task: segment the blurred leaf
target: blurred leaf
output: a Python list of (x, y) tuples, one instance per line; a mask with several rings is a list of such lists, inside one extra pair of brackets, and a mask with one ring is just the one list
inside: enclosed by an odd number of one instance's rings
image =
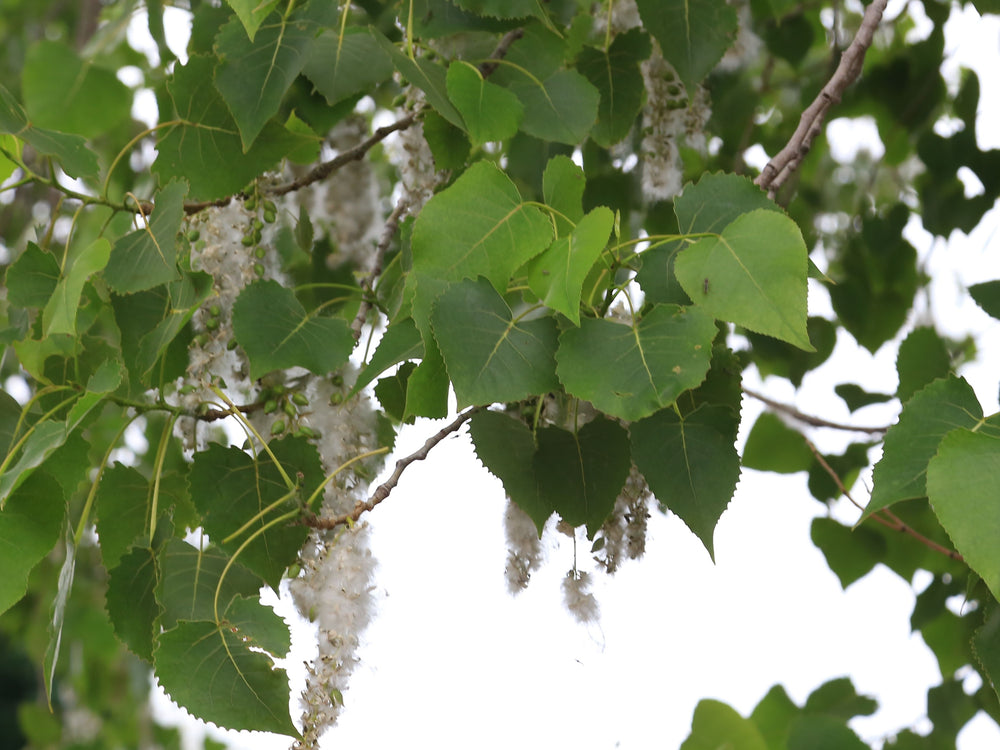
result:
[(343, 34), (333, 30), (327, 30), (314, 40), (302, 72), (331, 105), (354, 94), (368, 90), (373, 85), (389, 79), (393, 72), (393, 65), (386, 52), (367, 28), (348, 27)]
[(834, 391), (845, 403), (851, 412), (856, 411), (866, 406), (877, 403), (884, 403), (892, 400), (893, 396), (888, 394), (874, 393), (869, 392), (855, 384), (843, 383), (835, 386)]
[(79, 134), (88, 138), (93, 138), (110, 130), (129, 116), (132, 103), (132, 93), (116, 76), (114, 71), (96, 66), (93, 60), (83, 60), (68, 46), (59, 41), (41, 40), (29, 47), (22, 76), (22, 88), (25, 107), (34, 126)]
[(1000, 281), (991, 281), (973, 285), (968, 288), (969, 293), (980, 307), (992, 317), (1000, 319)]
[(951, 370), (951, 360), (945, 343), (931, 327), (920, 327), (911, 331), (900, 345), (896, 365), (899, 381), (896, 396), (901, 402), (906, 403), (912, 395), (936, 379), (946, 377)]
[(54, 334), (76, 334), (76, 318), (81, 302), (84, 285), (92, 275), (102, 270), (108, 262), (112, 247), (106, 239), (100, 238), (81, 250), (72, 254), (65, 270), (43, 311), (43, 325), (46, 336)]
[(886, 556), (886, 545), (884, 537), (868, 525), (859, 526), (852, 529), (833, 519), (818, 517), (811, 522), (811, 540), (823, 553), (830, 569), (839, 579), (841, 587), (845, 589), (854, 582), (864, 577)]
[(14, 263), (7, 267), (5, 282), (9, 302), (15, 306), (42, 308), (47, 304), (55, 291), (60, 279), (61, 272), (59, 262), (52, 253), (43, 250), (33, 242), (28, 242), (24, 250)]
[(155, 552), (147, 547), (135, 547), (122, 557), (117, 566), (108, 571), (107, 610), (116, 633), (132, 652), (147, 662), (152, 660), (154, 625), (160, 610), (154, 595), (158, 577)]
[(733, 748), (733, 750), (769, 750), (753, 721), (744, 718), (728, 705), (715, 700), (703, 699), (696, 706), (692, 720), (691, 733), (681, 746), (680, 750), (720, 750), (720, 748)]
[(256, 33), (262, 22), (278, 4), (280, 0), (226, 0), (233, 9), (243, 24), (249, 39), (253, 41)]
[(800, 432), (789, 427), (775, 413), (763, 412), (758, 418), (748, 435), (741, 463), (747, 468), (786, 474), (809, 470), (815, 461), (814, 456)]
[(448, 96), (462, 115), (473, 146), (477, 146), (488, 141), (501, 141), (514, 135), (520, 124), (523, 114), (523, 108), (517, 97), (509, 91), (486, 80), (475, 66), (457, 59), (448, 68), (446, 82)]
[(98, 173), (98, 163), (96, 154), (87, 148), (86, 141), (83, 137), (37, 127), (29, 119), (23, 108), (6, 88), (0, 85), (0, 133), (10, 133), (28, 144), (40, 154), (53, 157), (69, 176), (79, 178), (94, 176)]

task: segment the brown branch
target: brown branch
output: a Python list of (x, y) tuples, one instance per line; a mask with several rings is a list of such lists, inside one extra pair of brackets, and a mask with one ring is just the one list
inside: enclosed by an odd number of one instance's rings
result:
[[(262, 190), (262, 194), (269, 196), (280, 196), (298, 190), (328, 177), (348, 163), (362, 159), (371, 148), (394, 132), (408, 128), (416, 121), (419, 112), (412, 112), (393, 123), (376, 129), (371, 136), (352, 148), (342, 152), (332, 159), (318, 165), (303, 176), (289, 183)], [(193, 214), (210, 207), (227, 205), (233, 197), (247, 198), (243, 192), (233, 196), (211, 201), (184, 203), (184, 209), (187, 214)]]
[(852, 42), (842, 55), (837, 69), (812, 103), (803, 113), (797, 128), (789, 141), (781, 151), (769, 161), (755, 181), (758, 186), (766, 191), (772, 199), (780, 187), (796, 169), (810, 149), (814, 138), (821, 133), (823, 121), (829, 109), (841, 100), (841, 96), (848, 86), (855, 81), (861, 72), (866, 51), (871, 44), (875, 30), (880, 22), (888, 0), (873, 0), (866, 10), (860, 27)]
[(358, 312), (351, 324), (351, 328), (355, 341), (359, 340), (364, 324), (373, 305), (372, 296), (375, 282), (382, 273), (385, 254), (398, 227), (399, 222), (409, 208), (409, 200), (405, 195), (399, 201), (387, 220), (376, 248), (371, 270), (367, 277), (361, 282), (362, 297)]
[[(884, 508), (870, 515), (871, 519), (891, 530), (906, 534), (930, 549), (958, 562), (964, 562), (962, 555), (956, 551), (943, 546), (912, 528), (893, 513)], [(864, 511), (864, 507), (859, 504), (852, 496), (837, 473), (829, 464), (811, 441), (804, 439), (807, 445), (813, 454), (814, 458), (832, 479), (840, 492), (858, 509)]]
[(490, 55), (487, 61), (480, 64), (479, 69), (481, 75), (485, 78), (489, 76), (495, 71), (498, 66), (498, 61), (505, 57), (513, 43), (523, 37), (524, 32), (522, 28), (516, 28), (508, 32), (503, 37), (496, 48)]
[(351, 512), (330, 518), (310, 517), (303, 519), (301, 523), (316, 529), (330, 529), (358, 521), (363, 513), (371, 510), (389, 496), (397, 484), (404, 470), (411, 464), (425, 459), (431, 450), (446, 437), (455, 432), (470, 418), (485, 407), (476, 405), (463, 412), (454, 420), (425, 441), (424, 445), (419, 450), (397, 461), (393, 472), (389, 478), (377, 488), (366, 502), (359, 501)]
[(871, 427), (850, 425), (834, 422), (818, 417), (806, 414), (789, 405), (776, 401), (745, 387), (741, 387), (744, 393), (756, 399), (771, 408), (810, 426), (831, 428), (846, 431), (869, 433), (885, 433), (889, 428), (885, 426)]

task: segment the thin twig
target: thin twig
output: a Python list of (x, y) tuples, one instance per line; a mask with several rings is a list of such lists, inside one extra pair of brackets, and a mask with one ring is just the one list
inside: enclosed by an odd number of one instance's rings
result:
[[(318, 165), (303, 176), (289, 183), (262, 190), (262, 194), (269, 196), (279, 196), (296, 191), (328, 177), (348, 163), (362, 159), (371, 148), (394, 132), (406, 129), (416, 122), (419, 112), (413, 112), (390, 124), (376, 129), (371, 136), (352, 148), (342, 152), (332, 159)], [(227, 205), (233, 197), (246, 198), (244, 192), (236, 195), (212, 201), (184, 203), (184, 209), (187, 214), (194, 214), (210, 207)]]
[[(962, 555), (954, 550), (947, 548), (922, 534), (914, 529), (893, 513), (884, 507), (870, 516), (871, 519), (891, 530), (906, 534), (930, 549), (958, 562), (964, 562)], [(858, 509), (864, 511), (864, 507), (859, 504), (852, 496), (837, 473), (829, 464), (811, 441), (804, 438), (807, 445), (813, 454), (816, 460), (832, 479), (840, 492)]]
[(376, 248), (371, 270), (367, 277), (361, 282), (362, 297), (358, 312), (351, 325), (351, 330), (356, 341), (360, 339), (362, 328), (373, 305), (372, 295), (375, 282), (382, 273), (385, 254), (398, 227), (399, 222), (411, 205), (408, 198), (405, 194), (399, 201), (387, 220)]
[(742, 387), (742, 391), (773, 409), (811, 426), (831, 428), (840, 430), (867, 433), (871, 434), (888, 432), (888, 426), (869, 427), (843, 424), (806, 414), (791, 406), (774, 400), (745, 387)]
[(455, 432), (470, 418), (485, 407), (476, 405), (463, 412), (454, 420), (425, 441), (424, 445), (419, 450), (397, 461), (393, 472), (389, 478), (376, 489), (368, 500), (364, 502), (359, 501), (351, 512), (330, 518), (312, 517), (303, 519), (302, 523), (313, 528), (328, 529), (358, 521), (362, 514), (371, 510), (389, 496), (397, 484), (404, 470), (411, 464), (425, 459), (431, 450), (446, 437)]
[(791, 173), (795, 171), (809, 150), (815, 137), (821, 133), (823, 121), (829, 109), (835, 104), (840, 102), (844, 91), (860, 74), (867, 49), (871, 45), (874, 33), (881, 19), (888, 0), (874, 0), (866, 10), (860, 27), (852, 42), (842, 55), (837, 69), (812, 103), (802, 114), (798, 127), (787, 144), (765, 167), (754, 182), (772, 198)]

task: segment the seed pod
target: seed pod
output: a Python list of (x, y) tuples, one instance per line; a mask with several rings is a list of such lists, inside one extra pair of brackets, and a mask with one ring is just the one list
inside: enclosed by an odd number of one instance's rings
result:
[(289, 401), (284, 401), (282, 405), (283, 411), (290, 417), (294, 417), (297, 415), (297, 411), (294, 405)]
[(266, 255), (266, 248), (259, 246), (254, 249), (254, 253), (255, 257), (259, 259), (263, 259)]
[(196, 242), (200, 237), (200, 231), (196, 229), (192, 229), (187, 233), (186, 237), (189, 242), (192, 243)]
[(265, 402), (264, 409), (265, 414), (270, 414), (277, 410), (278, 406), (277, 400), (270, 399)]
[(265, 272), (265, 267), (259, 263), (254, 263), (254, 271), (257, 276), (262, 277)]
[(264, 222), (271, 224), (276, 221), (276, 213), (273, 211), (265, 210), (264, 215)]
[(279, 419), (274, 422), (271, 427), (270, 432), (272, 436), (278, 435), (284, 432), (286, 427), (285, 421)]
[(303, 406), (308, 406), (309, 402), (308, 398), (301, 392), (296, 392), (291, 395), (292, 400), (296, 405)]

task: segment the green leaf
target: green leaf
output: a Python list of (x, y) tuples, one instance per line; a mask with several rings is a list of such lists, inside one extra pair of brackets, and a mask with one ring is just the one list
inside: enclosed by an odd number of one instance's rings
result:
[(683, 309), (673, 305), (657, 305), (632, 326), (601, 319), (583, 318), (580, 328), (563, 331), (556, 356), (558, 377), (570, 394), (591, 402), (601, 411), (628, 420), (639, 419), (673, 403), (684, 391), (696, 387), (702, 382), (709, 367), (716, 328), (712, 319), (696, 308)]
[(117, 463), (103, 471), (96, 493), (97, 529), (100, 541), (101, 553), (105, 566), (109, 570), (117, 567), (123, 555), (145, 534), (147, 544), (150, 525), (149, 517), (151, 509), (149, 481), (134, 468)]
[(692, 728), (691, 733), (681, 746), (680, 750), (730, 750), (769, 750), (754, 723), (750, 720), (744, 718), (728, 705), (715, 700), (703, 699), (696, 706), (692, 720)]
[(968, 289), (969, 293), (980, 307), (991, 316), (1000, 320), (1000, 280), (971, 285)]
[(517, 189), (507, 176), (490, 162), (479, 162), (473, 165), (450, 186), (433, 197), (416, 218), (412, 236), (413, 270), (444, 280), (459, 280), (483, 275), (499, 290), (505, 290), (511, 274), (525, 262), (548, 246), (552, 237), (551, 223), (539, 209), (524, 203)]
[(787, 750), (870, 750), (869, 745), (863, 742), (843, 721), (827, 716), (800, 716), (792, 722), (787, 743)]
[(996, 543), (1000, 535), (1000, 505), (996, 501), (996, 489), (1000, 482), (1000, 436), (956, 428), (941, 440), (936, 454), (927, 465), (927, 495), (932, 508), (957, 549), (967, 563), (986, 583), (994, 597), (1000, 598), (1000, 546)]
[(106, 132), (128, 118), (132, 103), (132, 92), (116, 76), (113, 70), (94, 66), (94, 60), (83, 60), (67, 45), (59, 41), (42, 40), (29, 47), (24, 63), (22, 78), (22, 91), (25, 107), (33, 125), (79, 134), (88, 138), (93, 138)]
[(475, 66), (465, 62), (456, 60), (448, 68), (446, 82), (448, 96), (462, 115), (473, 146), (490, 141), (501, 141), (513, 136), (517, 131), (523, 117), (523, 108), (516, 96), (509, 91), (486, 80)]
[(549, 307), (564, 314), (576, 325), (580, 324), (579, 312), (583, 286), (587, 276), (605, 248), (614, 225), (614, 216), (608, 207), (599, 206), (582, 218), (569, 236), (560, 237), (544, 252), (528, 263), (526, 267), (529, 288)]
[(304, 67), (312, 42), (319, 34), (323, 26), (335, 20), (337, 5), (325, 2), (311, 2), (297, 8), (290, 16), (275, 14), (260, 23), (253, 38), (249, 38), (240, 21), (234, 19), (222, 27), (216, 39), (215, 48), (221, 60), (216, 69), (215, 84), (229, 108), (239, 128), (244, 154), (248, 151), (261, 132), (266, 122), (277, 114), (285, 94)]
[(325, 30), (313, 43), (303, 70), (304, 75), (312, 82), (316, 90), (325, 97), (328, 104), (332, 105), (350, 96), (367, 90), (392, 76), (394, 67), (385, 50), (367, 28), (349, 27), (343, 30)]
[(712, 316), (788, 342), (807, 351), (814, 351), (807, 334), (807, 248), (798, 227), (790, 218), (772, 210), (758, 209), (738, 217), (723, 229), (720, 236), (703, 238), (681, 252), (674, 265), (677, 278), (684, 290), (695, 303)]
[(391, 322), (380, 340), (375, 352), (366, 367), (359, 375), (347, 397), (351, 397), (360, 391), (382, 373), (392, 366), (409, 360), (420, 359), (424, 352), (423, 340), (411, 317)]
[(81, 178), (97, 175), (99, 167), (96, 154), (87, 148), (86, 141), (83, 137), (37, 127), (31, 123), (23, 108), (5, 87), (0, 86), (0, 133), (10, 133), (31, 146), (41, 155), (53, 157), (70, 177)]
[(424, 136), (431, 151), (435, 166), (438, 170), (449, 170), (458, 171), (463, 169), (471, 150), (471, 145), (465, 132), (451, 123), (433, 110), (426, 110), (423, 115), (422, 122)]
[(740, 474), (739, 459), (734, 446), (738, 419), (727, 407), (704, 405), (682, 418), (668, 408), (630, 426), (633, 460), (659, 502), (680, 517), (702, 542), (714, 560), (714, 531), (717, 523), (732, 497)]
[(776, 339), (749, 331), (744, 332), (752, 347), (751, 356), (760, 373), (761, 379), (772, 375), (787, 378), (797, 387), (801, 385), (804, 375), (828, 360), (836, 344), (837, 334), (836, 324), (822, 317), (810, 316), (807, 320), (807, 337), (816, 350), (808, 352)]
[[(938, 450), (938, 446), (944, 436), (956, 428), (974, 428), (982, 422), (982, 410), (973, 390), (963, 378), (952, 377), (935, 381), (912, 397), (904, 407), (897, 424), (891, 427), (886, 435), (883, 447), (883, 457), (874, 467), (872, 496), (862, 516), (862, 521), (876, 511), (902, 500), (922, 497), (926, 494), (925, 479), (928, 463)], [(991, 435), (1000, 435), (1000, 430), (985, 424)]]
[(1000, 608), (994, 607), (987, 617), (983, 625), (976, 630), (973, 645), (975, 655), (978, 661), (992, 685), (995, 694), (1000, 695)]
[(21, 599), (26, 592), (29, 572), (58, 544), (66, 513), (63, 495), (56, 480), (46, 472), (34, 472), (10, 497), (0, 512), (0, 567), (3, 571), (0, 581), (0, 615)]
[(584, 215), (583, 200), (586, 182), (583, 170), (573, 162), (571, 158), (565, 155), (557, 155), (548, 160), (542, 178), (544, 203), (560, 213), (554, 215), (558, 237), (562, 237), (570, 233)]
[[(222, 549), (232, 554), (253, 536), (253, 540), (241, 552), (238, 560), (276, 589), (285, 569), (294, 562), (308, 532), (305, 526), (290, 525), (290, 520), (269, 527), (265, 526), (281, 515), (299, 509), (299, 491), (288, 489), (278, 469), (267, 454), (262, 453), (256, 459), (235, 447), (225, 448), (214, 443), (207, 450), (196, 453), (189, 477), (191, 496), (200, 513), (204, 514), (204, 528)], [(300, 485), (307, 494), (322, 481), (323, 473), (315, 447), (299, 437), (270, 442), (270, 446), (290, 479), (301, 472), (303, 477)]]
[(783, 210), (746, 176), (720, 172), (704, 174), (696, 184), (686, 186), (681, 194), (674, 200), (674, 209), (681, 232), (689, 234), (702, 233), (720, 233), (730, 224), (742, 215), (763, 208), (783, 215)]
[(857, 716), (870, 716), (878, 709), (878, 702), (867, 696), (858, 695), (850, 677), (843, 677), (828, 681), (813, 691), (808, 698), (803, 708), (805, 712), (835, 718), (845, 722)]
[(600, 93), (597, 121), (590, 136), (598, 145), (607, 148), (620, 141), (630, 132), (642, 105), (645, 86), (638, 64), (652, 52), (648, 35), (642, 29), (634, 28), (616, 36), (607, 50), (587, 46), (578, 58), (577, 66), (579, 70)]
[(59, 281), (43, 312), (43, 326), (46, 336), (54, 334), (67, 334), (76, 335), (76, 318), (84, 285), (92, 275), (103, 269), (108, 262), (111, 251), (111, 244), (105, 238), (98, 238), (85, 248), (71, 256), (65, 274)]
[(465, 280), (453, 285), (438, 298), (431, 316), (433, 330), (460, 404), (487, 404), (500, 401), (517, 401), (558, 388), (554, 357), (558, 334), (554, 318), (546, 317), (529, 320), (515, 320), (507, 304), (486, 279), (481, 277), (476, 281)]
[(856, 384), (843, 383), (834, 387), (834, 391), (845, 403), (851, 412), (856, 411), (866, 406), (876, 403), (884, 403), (892, 400), (893, 396), (888, 394), (874, 393), (866, 391)]
[(45, 682), (47, 700), (50, 708), (52, 704), (52, 694), (65, 620), (67, 602), (72, 588), (75, 570), (76, 550), (71, 534), (66, 533), (64, 545), (65, 553), (59, 575), (56, 594), (52, 602), (48, 627), (49, 640), (43, 659), (43, 674)]
[(152, 662), (154, 625), (160, 610), (154, 595), (158, 577), (156, 556), (153, 550), (147, 547), (136, 547), (122, 557), (117, 566), (108, 571), (107, 610), (115, 632), (131, 651), (144, 660)]
[(220, 617), (236, 595), (256, 596), (264, 582), (238, 562), (234, 562), (217, 548), (200, 549), (174, 537), (165, 544), (159, 555), (160, 583), (155, 594), (163, 610), (159, 622), (166, 629), (173, 628), (179, 620), (193, 620), (216, 621), (216, 601)]
[(308, 314), (291, 290), (272, 280), (255, 282), (241, 292), (233, 306), (233, 328), (236, 339), (243, 348), (250, 361), (250, 378), (256, 379), (272, 371), (299, 366), (321, 375), (335, 370), (347, 361), (356, 342), (346, 321), (338, 318), (324, 318)]
[(175, 178), (189, 181), (191, 200), (212, 200), (227, 197), (239, 191), (257, 176), (273, 166), (283, 157), (304, 146), (313, 146), (314, 138), (294, 133), (274, 122), (268, 122), (251, 148), (244, 153), (240, 134), (226, 104), (214, 85), (214, 58), (192, 55), (185, 66), (178, 66), (166, 86), (177, 111), (178, 123), (162, 129), (157, 145), (158, 156), (152, 168), (163, 184)]
[(858, 526), (852, 529), (831, 518), (818, 517), (813, 520), (811, 527), (811, 540), (823, 553), (830, 569), (838, 578), (843, 589), (865, 576), (880, 562), (884, 560), (887, 550), (886, 542), (882, 534), (866, 525)]
[(588, 538), (593, 538), (613, 508), (629, 474), (631, 463), (627, 431), (617, 422), (598, 416), (574, 433), (554, 426), (537, 430), (537, 448), (533, 463), (540, 502), (553, 508), (563, 520), (573, 526), (587, 525)]
[(542, 0), (455, 0), (456, 4), (462, 9), (475, 14), (503, 18), (521, 18), (534, 16), (544, 20), (547, 16)]
[(917, 392), (937, 378), (947, 377), (951, 369), (951, 359), (945, 343), (931, 327), (919, 327), (910, 332), (900, 346), (897, 356), (896, 366), (899, 380), (896, 396), (904, 404)]
[(448, 415), (449, 380), (444, 361), (436, 343), (432, 336), (429, 342), (425, 341), (423, 359), (407, 380), (406, 405), (402, 422), (412, 421), (412, 417), (443, 418)]
[(110, 258), (104, 271), (104, 278), (115, 291), (122, 294), (144, 290), (181, 277), (177, 265), (177, 234), (184, 214), (183, 204), (188, 185), (180, 180), (172, 180), (157, 193), (155, 208), (146, 226), (130, 233), (115, 242)]
[(770, 412), (762, 412), (748, 435), (742, 461), (744, 467), (758, 470), (787, 474), (810, 470), (814, 462), (814, 457), (801, 433), (789, 427), (776, 415)]
[(722, 0), (636, 0), (645, 27), (658, 41), (665, 58), (672, 64), (691, 97), (694, 93), (695, 86), (703, 80), (719, 61), (730, 45), (739, 25), (735, 9)]
[(287, 654), (292, 643), (288, 626), (280, 616), (271, 608), (261, 603), (259, 596), (248, 596), (236, 595), (225, 610), (226, 624), (236, 628), (254, 646), (261, 648), (275, 656), (281, 657)]
[(411, 59), (396, 48), (392, 42), (373, 30), (374, 37), (391, 58), (394, 66), (407, 81), (424, 92), (427, 103), (444, 118), (458, 128), (464, 131), (465, 127), (462, 116), (448, 98), (446, 78), (446, 71), (444, 67), (425, 58)]
[(197, 717), (226, 728), (268, 731), (294, 736), (298, 734), (287, 712), (289, 700), (289, 685), (284, 670), (275, 668), (270, 658), (263, 653), (252, 651), (240, 633), (211, 622), (183, 621), (158, 637), (154, 655), (155, 670), (160, 683), (170, 697)]
[(5, 282), (9, 302), (16, 306), (42, 308), (49, 302), (59, 282), (61, 272), (59, 262), (52, 253), (42, 249), (33, 242), (29, 241), (24, 250), (14, 263), (7, 268)]
[(784, 688), (780, 685), (774, 685), (755, 707), (750, 717), (751, 721), (755, 724), (770, 750), (777, 748), (783, 748), (786, 740), (791, 722), (800, 714), (800, 709), (792, 702)]
[(161, 298), (165, 304), (162, 317), (151, 330), (145, 329), (138, 343), (138, 347), (133, 364), (144, 377), (149, 374), (174, 340), (201, 305), (212, 294), (214, 278), (205, 272), (188, 272), (184, 271), (178, 280), (170, 282), (166, 285), (166, 296)]
[(597, 119), (600, 93), (584, 76), (574, 70), (558, 70), (542, 79), (526, 72), (508, 86), (523, 106), (524, 114), (521, 129), (526, 133), (539, 139), (572, 145), (577, 145), (586, 138)]
[(245, 28), (247, 35), (252, 42), (256, 33), (261, 24), (278, 4), (280, 0), (226, 0), (233, 9)]
[(554, 509), (548, 497), (540, 495), (533, 465), (535, 450), (535, 442), (530, 428), (522, 421), (499, 412), (483, 411), (474, 415), (469, 421), (469, 431), (478, 457), (485, 467), (502, 482), (507, 495), (534, 521), (540, 537), (545, 523)]

